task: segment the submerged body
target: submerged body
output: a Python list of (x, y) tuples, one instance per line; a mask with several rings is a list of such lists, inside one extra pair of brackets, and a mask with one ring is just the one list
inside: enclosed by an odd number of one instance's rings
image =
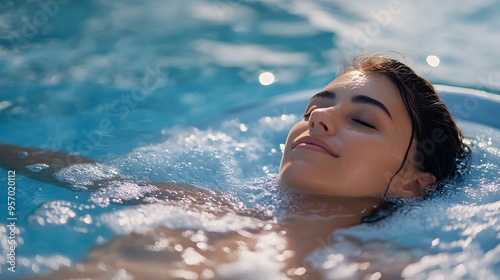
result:
[[(123, 183), (153, 187), (153, 191), (146, 196), (155, 198), (155, 203), (149, 205), (144, 197), (140, 203), (146, 203), (145, 207), (153, 209), (157, 207), (166, 212), (173, 208), (197, 217), (202, 216), (207, 219), (204, 223), (234, 222), (248, 225), (228, 231), (220, 232), (208, 229), (174, 228), (159, 227), (152, 230), (115, 237), (106, 244), (93, 248), (82, 262), (71, 268), (64, 268), (48, 275), (46, 279), (62, 279), (78, 277), (89, 277), (93, 279), (108, 279), (123, 273), (141, 279), (164, 279), (165, 275), (170, 279), (231, 279), (248, 269), (247, 273), (255, 275), (255, 271), (247, 267), (249, 263), (266, 266), (273, 264), (275, 276), (284, 275), (300, 277), (304, 279), (317, 279), (318, 275), (308, 264), (306, 258), (316, 249), (332, 244), (331, 233), (339, 229), (359, 224), (382, 201), (377, 198), (335, 198), (297, 193), (285, 188), (276, 180), (272, 180), (269, 186), (279, 189), (279, 205), (274, 205), (280, 214), (270, 215), (262, 211), (244, 208), (230, 201), (222, 194), (189, 186), (164, 183), (139, 183), (127, 182), (116, 178), (98, 181), (86, 186), (90, 191), (97, 191), (102, 188), (118, 186)], [(70, 162), (76, 164), (96, 164), (92, 159), (72, 156), (62, 153), (8, 145), (0, 145), (0, 153), (4, 162), (10, 162), (9, 168), (17, 170), (34, 179), (65, 187), (71, 187), (66, 183), (62, 182), (53, 175), (66, 168), (64, 163)], [(24, 167), (34, 163), (45, 164), (50, 167), (38, 172), (31, 172)], [(17, 161), (24, 152), (23, 161)]]
[[(332, 245), (331, 235), (335, 230), (359, 224), (367, 209), (363, 207), (359, 209), (339, 209), (339, 204), (334, 210), (321, 203), (314, 203), (309, 209), (298, 211), (290, 216), (277, 219), (267, 220), (235, 214), (231, 211), (220, 211), (214, 213), (205, 206), (196, 207), (183, 205), (175, 205), (179, 209), (190, 212), (199, 211), (196, 215), (210, 216), (212, 220), (240, 220), (247, 223), (249, 227), (223, 233), (204, 230), (159, 228), (143, 233), (137, 233), (116, 237), (109, 242), (90, 251), (85, 260), (74, 269), (64, 269), (48, 276), (51, 279), (71, 277), (90, 277), (100, 279), (108, 279), (123, 272), (138, 279), (208, 279), (235, 279), (250, 275), (257, 275), (263, 279), (283, 279), (287, 277), (294, 279), (319, 279), (319, 275), (309, 264), (306, 258), (316, 249)], [(398, 266), (385, 270), (386, 275), (402, 273)]]

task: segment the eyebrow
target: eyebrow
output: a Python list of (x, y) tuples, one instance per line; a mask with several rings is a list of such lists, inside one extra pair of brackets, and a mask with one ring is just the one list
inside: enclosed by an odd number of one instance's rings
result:
[(331, 99), (335, 99), (336, 97), (336, 93), (332, 91), (326, 90), (324, 90), (317, 93), (309, 99), (311, 100), (317, 97), (327, 98)]
[[(385, 105), (381, 102), (371, 97), (364, 95), (355, 95), (351, 97), (351, 101), (352, 103), (373, 105), (377, 107), (384, 111), (391, 120), (392, 120), (392, 116), (390, 112)], [(320, 92), (319, 92), (313, 96), (310, 100), (315, 99), (313, 98), (319, 97), (331, 99), (335, 99), (336, 97), (336, 93), (330, 90), (324, 90)]]

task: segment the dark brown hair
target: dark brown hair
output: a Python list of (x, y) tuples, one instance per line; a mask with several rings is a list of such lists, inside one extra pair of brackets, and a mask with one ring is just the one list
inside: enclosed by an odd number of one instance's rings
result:
[(396, 173), (401, 170), (409, 155), (410, 148), (415, 140), (416, 153), (412, 155), (417, 168), (421, 171), (430, 173), (436, 177), (436, 181), (440, 182), (444, 179), (453, 177), (461, 174), (460, 169), (461, 164), (467, 166), (471, 149), (463, 142), (464, 138), (454, 119), (430, 82), (416, 74), (410, 67), (394, 59), (384, 57), (384, 53), (367, 56), (358, 56), (345, 72), (357, 70), (367, 73), (378, 73), (386, 76), (396, 85), (409, 115), (412, 126), (412, 136), (400, 169)]

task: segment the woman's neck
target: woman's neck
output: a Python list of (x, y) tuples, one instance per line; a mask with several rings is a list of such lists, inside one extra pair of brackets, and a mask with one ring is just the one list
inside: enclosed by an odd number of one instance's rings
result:
[(331, 245), (334, 241), (332, 235), (336, 230), (346, 228), (360, 224), (363, 217), (370, 215), (375, 208), (385, 201), (378, 198), (370, 197), (359, 197), (355, 198), (339, 197), (328, 197), (309, 194), (298, 193), (288, 189), (281, 189), (278, 194), (283, 198), (280, 212), (276, 217), (276, 225), (286, 241), (287, 245), (287, 249), (293, 251), (293, 257), (287, 260), (287, 266), (292, 267), (298, 267), (303, 266), (307, 268), (307, 271), (312, 271), (305, 261), (305, 257), (309, 255), (315, 250)]
[(346, 216), (359, 217), (359, 223), (362, 217), (367, 216), (376, 208), (384, 202), (382, 199), (374, 197), (342, 197), (326, 196), (296, 192), (296, 191), (281, 187), (279, 191), (282, 198), (283, 196), (283, 218), (287, 219), (292, 217), (297, 218), (313, 219)]

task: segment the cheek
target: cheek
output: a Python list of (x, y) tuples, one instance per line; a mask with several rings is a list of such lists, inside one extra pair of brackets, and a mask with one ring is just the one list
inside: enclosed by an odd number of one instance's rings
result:
[(390, 166), (394, 165), (398, 162), (401, 162), (403, 158), (405, 149), (404, 145), (398, 141), (390, 141), (387, 137), (377, 136), (372, 136), (368, 137), (364, 135), (359, 135), (356, 133), (346, 136), (343, 142), (345, 146), (345, 150), (349, 156), (348, 160), (361, 160), (361, 164), (367, 164), (377, 168), (377, 164), (384, 166)]
[(303, 122), (299, 122), (292, 127), (288, 135), (285, 143), (285, 147), (283, 153), (281, 161), (280, 168), (281, 169), (284, 162), (288, 156), (291, 150), (291, 146), (294, 139), (295, 139), (301, 134), (307, 130), (307, 123)]
[(402, 161), (404, 152), (400, 152), (401, 148), (393, 145), (385, 139), (375, 139), (371, 140), (361, 139), (352, 139), (346, 143), (347, 146), (345, 150), (350, 152), (344, 154), (343, 163), (345, 168), (344, 173), (349, 174), (346, 183), (356, 189), (374, 193), (383, 189), (387, 186), (392, 175), (396, 172)]
[(376, 169), (387, 168), (392, 169), (397, 162), (402, 160), (402, 156), (398, 149), (392, 146), (387, 143), (373, 142), (366, 142), (358, 144), (357, 146), (354, 141), (349, 144), (353, 145), (351, 157), (350, 159), (354, 160), (358, 159), (360, 165), (367, 165), (372, 167), (372, 169)]

